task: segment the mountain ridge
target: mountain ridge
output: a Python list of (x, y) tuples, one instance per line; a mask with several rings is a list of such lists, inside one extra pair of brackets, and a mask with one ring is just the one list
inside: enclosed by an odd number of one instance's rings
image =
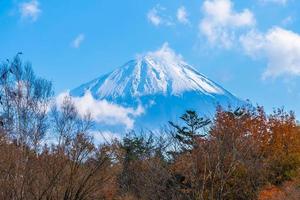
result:
[(217, 105), (224, 107), (230, 106), (235, 107), (244, 102), (222, 87), (199, 72), (193, 67), (187, 64), (182, 58), (182, 56), (178, 55), (165, 44), (162, 48), (154, 52), (150, 52), (146, 54), (128, 62), (110, 73), (104, 75), (80, 86), (70, 92), (71, 96), (79, 97), (84, 96), (86, 92), (90, 92), (93, 97), (98, 100), (105, 100), (125, 107), (136, 108), (141, 105), (145, 111), (141, 116), (135, 116), (136, 123), (141, 125), (146, 124), (151, 125), (172, 120), (179, 117), (186, 109), (193, 109), (204, 115), (213, 115)]

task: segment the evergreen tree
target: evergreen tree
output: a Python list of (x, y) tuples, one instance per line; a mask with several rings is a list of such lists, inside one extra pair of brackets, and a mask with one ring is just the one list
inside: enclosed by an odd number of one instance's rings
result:
[(208, 119), (203, 118), (198, 116), (198, 115), (195, 111), (191, 110), (187, 110), (179, 119), (183, 120), (184, 124), (183, 126), (176, 124), (172, 122), (169, 122), (172, 127), (175, 128), (175, 132), (172, 136), (179, 142), (182, 153), (183, 152), (193, 149), (196, 145), (196, 142), (197, 138), (202, 138), (206, 136), (206, 134), (204, 130), (203, 132), (203, 128), (212, 122)]

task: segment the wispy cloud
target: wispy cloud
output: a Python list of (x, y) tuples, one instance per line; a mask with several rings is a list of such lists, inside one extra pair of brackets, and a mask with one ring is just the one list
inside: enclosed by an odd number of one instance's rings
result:
[[(83, 97), (72, 97), (72, 100), (78, 111), (81, 116), (84, 116), (89, 113), (95, 122), (102, 123), (108, 125), (124, 125), (128, 129), (132, 129), (134, 126), (134, 122), (135, 122), (134, 118), (144, 113), (144, 109), (139, 105), (137, 109), (124, 107), (117, 104), (111, 103), (105, 100), (98, 100), (94, 99), (91, 93), (88, 90)], [(68, 93), (61, 93), (57, 98), (57, 105), (61, 105), (65, 97), (70, 95)]]
[(160, 16), (159, 17), (158, 12), (156, 8), (152, 8), (148, 13), (147, 16), (148, 20), (154, 25), (156, 26), (160, 25), (162, 20)]
[(289, 1), (287, 0), (259, 0), (263, 3), (274, 3), (282, 5), (284, 5)]
[(185, 7), (183, 6), (182, 6), (178, 8), (177, 13), (177, 19), (180, 23), (184, 24), (188, 24), (189, 22), (188, 18), (188, 14)]
[(165, 62), (169, 64), (170, 65), (176, 65), (176, 63), (184, 63), (184, 61), (182, 55), (178, 54), (171, 48), (167, 42), (165, 42), (160, 48), (155, 51), (150, 51), (145, 55), (156, 58)]
[(294, 18), (292, 16), (288, 16), (282, 20), (281, 23), (283, 26), (287, 26), (292, 24), (294, 22)]
[(247, 27), (251, 27), (255, 25), (255, 19), (253, 14), (250, 10), (246, 9), (240, 12), (235, 11), (233, 3), (229, 0), (205, 0), (203, 4), (202, 9), (204, 14), (204, 18), (200, 21), (199, 28), (201, 34), (205, 36), (211, 44), (215, 45), (216, 44), (220, 45), (226, 48), (230, 48), (236, 36), (236, 30), (242, 28)]
[(85, 39), (85, 35), (83, 34), (79, 34), (72, 42), (71, 46), (75, 48), (79, 48), (82, 43)]
[(252, 31), (245, 35), (240, 38), (241, 42), (244, 49), (246, 53), (252, 57), (257, 58), (263, 57), (267, 59), (268, 64), (263, 76), (264, 79), (269, 77), (274, 78), (281, 76), (300, 76), (300, 35), (294, 32), (278, 27), (274, 27), (266, 33), (261, 33), (257, 31)]
[(165, 8), (159, 5), (157, 5), (151, 9), (147, 14), (147, 18), (149, 21), (151, 23), (156, 26), (164, 25), (169, 26), (173, 24), (172, 19), (168, 16), (164, 14)]
[(36, 21), (41, 13), (42, 12), (39, 6), (40, 5), (38, 1), (39, 0), (32, 0), (30, 1), (21, 3), (19, 6), (19, 10), (21, 14), (21, 18), (24, 19), (28, 19), (32, 21)]

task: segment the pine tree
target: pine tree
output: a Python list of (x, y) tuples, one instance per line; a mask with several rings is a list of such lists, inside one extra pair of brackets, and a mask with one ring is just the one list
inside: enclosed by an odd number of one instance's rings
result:
[(172, 122), (169, 122), (172, 127), (175, 128), (175, 132), (173, 136), (179, 143), (180, 144), (181, 152), (184, 152), (192, 149), (196, 147), (197, 139), (198, 138), (202, 138), (206, 136), (206, 134), (204, 130), (203, 132), (203, 128), (210, 124), (211, 121), (202, 117), (199, 117), (197, 113), (195, 111), (191, 110), (187, 110), (179, 119), (183, 120), (184, 124), (185, 125), (181, 126)]

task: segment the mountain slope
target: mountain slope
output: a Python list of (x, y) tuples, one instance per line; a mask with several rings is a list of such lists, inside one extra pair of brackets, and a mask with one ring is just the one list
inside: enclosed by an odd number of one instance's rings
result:
[(124, 65), (110, 73), (100, 77), (77, 88), (71, 91), (71, 95), (78, 97), (84, 96), (87, 91), (97, 100), (105, 100), (125, 107), (136, 108), (141, 105), (145, 113), (135, 118), (135, 127), (149, 127), (158, 126), (169, 121), (177, 118), (187, 109), (196, 109), (200, 114), (212, 116), (215, 111), (216, 106), (220, 105), (224, 107), (241, 105), (242, 101), (214, 82), (210, 80), (190, 66), (179, 56), (174, 53), (166, 44), (161, 49), (155, 52), (151, 52), (134, 60), (129, 61)]

